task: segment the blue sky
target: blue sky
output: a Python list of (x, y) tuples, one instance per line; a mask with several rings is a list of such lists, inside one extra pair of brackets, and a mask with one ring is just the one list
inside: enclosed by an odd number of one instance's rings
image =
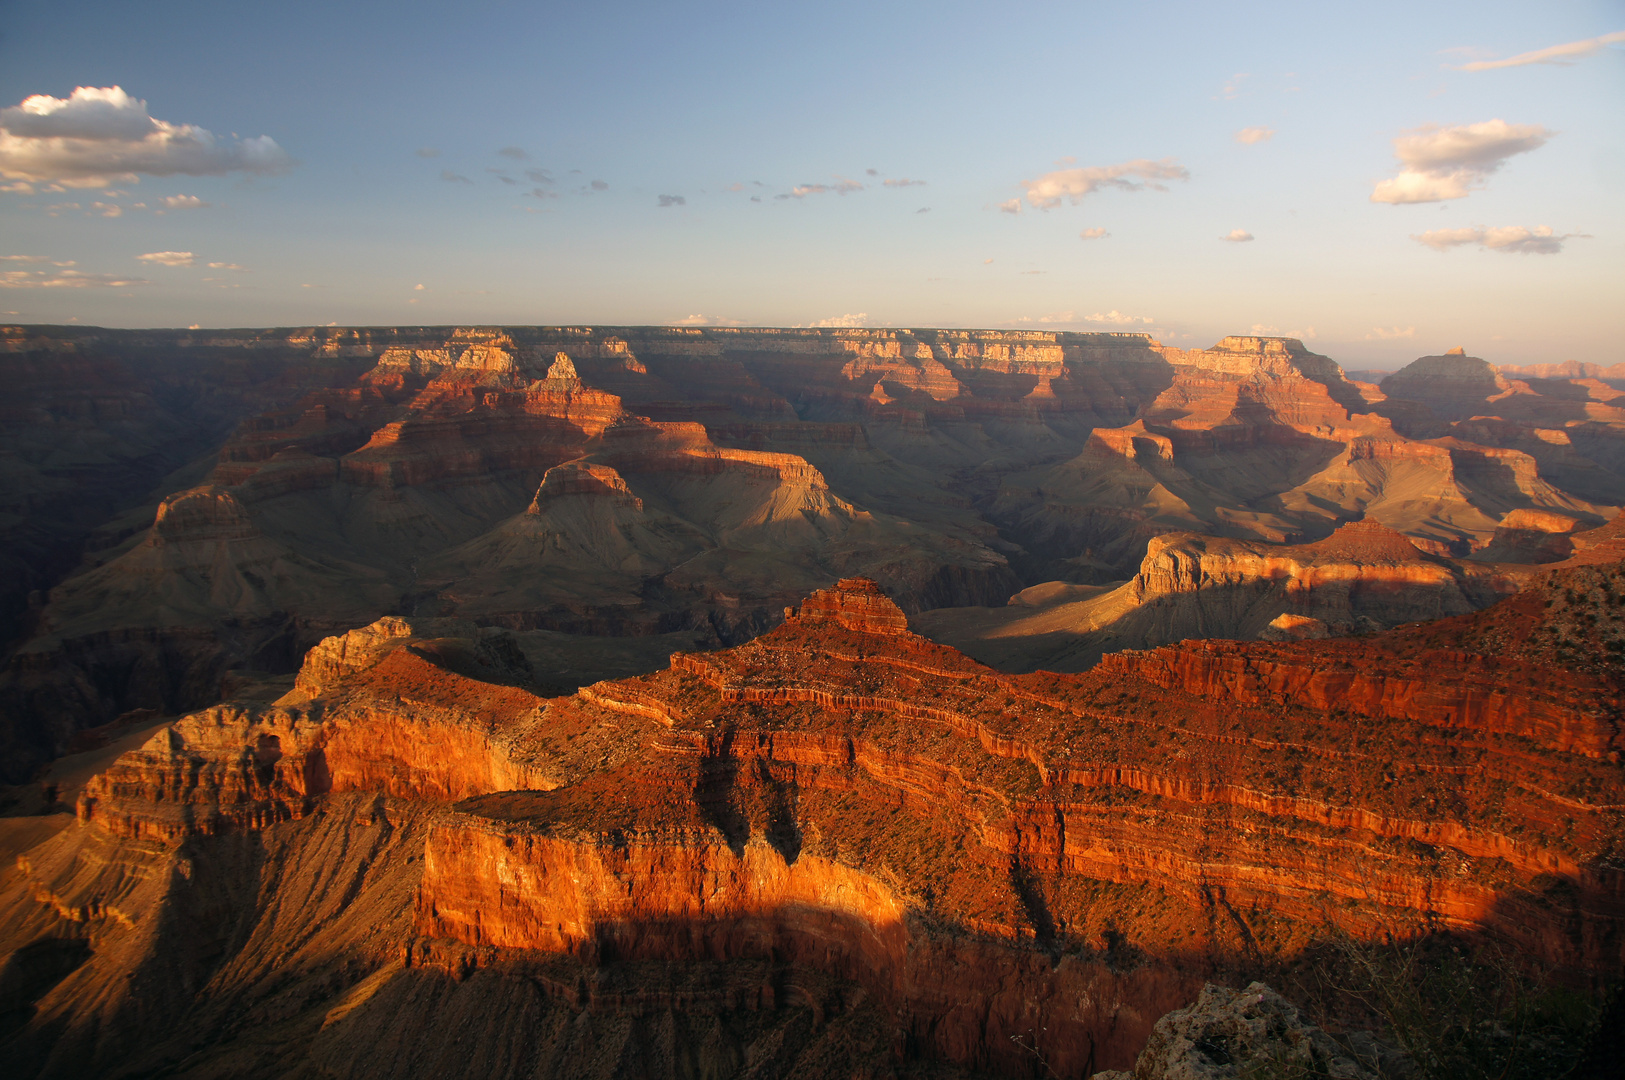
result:
[[(1392, 366), (1460, 344), (1494, 362), (1619, 361), (1625, 330), (1625, 5), (1616, 3), (1256, 4), (512, 4), (87, 2), (31, 5), (0, 1), (0, 214), (0, 319), (130, 326), (469, 323), (867, 324), (1149, 330), (1171, 345), (1204, 346), (1227, 332), (1294, 332), (1350, 367)], [(122, 97), (73, 97), (76, 87), (121, 88)]]

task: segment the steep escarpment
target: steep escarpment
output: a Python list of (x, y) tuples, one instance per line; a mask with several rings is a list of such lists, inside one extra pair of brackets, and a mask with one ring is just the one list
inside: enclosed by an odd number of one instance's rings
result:
[(931, 612), (920, 619), (922, 632), (1006, 670), (1085, 670), (1109, 653), (1194, 638), (1275, 639), (1321, 638), (1385, 629), (1406, 622), (1477, 611), (1516, 591), (1526, 570), (1446, 558), (1420, 549), (1399, 532), (1370, 520), (1346, 524), (1326, 539), (1302, 545), (1272, 545), (1179, 532), (1151, 538), (1138, 575), (1116, 588), (1067, 587), (1059, 583), (1027, 589), (1003, 607), (991, 610)]
[[(392, 619), (327, 641), (309, 655), (295, 690), (273, 706), (213, 708), (171, 724), (85, 787), (76, 824), (29, 853), (0, 906), (8, 948), (61, 940), (78, 960), (59, 981), (35, 980), (30, 1014), (12, 1043), (37, 1076), (114, 1061), (270, 1075), (360, 1061), (360, 1046), (426, 1047), (461, 1030), (477, 1060), (392, 1057), (396, 1075), (509, 1074), (524, 1060), (548, 1075), (613, 1075), (636, 1055), (700, 1055), (716, 1075), (741, 1075), (761, 1055), (804, 1076), (848, 1075), (856, 1046), (881, 1074), (922, 1061), (999, 1076), (1030, 1067), (1032, 1046), (1060, 1076), (1129, 1064), (1157, 1018), (1217, 972), (1234, 979), (1290, 971), (1325, 932), (1403, 936), (1438, 928), (1505, 941), (1582, 979), (1618, 970), (1624, 920), (1622, 724), (1625, 574), (1617, 563), (1554, 569), (1491, 609), (1355, 638), (1289, 643), (1195, 643), (1115, 655), (1082, 675), (999, 673), (909, 631), (904, 613), (870, 580), (845, 580), (790, 609), (779, 626), (735, 649), (674, 655), (664, 670), (542, 698), (511, 633), (450, 621)], [(174, 947), (176, 928), (204, 913), (223, 934)]]
[[(908, 612), (999, 605), (1026, 586), (1098, 586), (1134, 578), (1154, 538), (1190, 533), (1177, 544), (1306, 544), (1354, 520), (1378, 521), (1434, 555), (1501, 563), (1552, 560), (1563, 545), (1515, 524), (1511, 514), (1562, 515), (1582, 530), (1610, 519), (1625, 501), (1625, 415), (1598, 379), (1485, 377), (1482, 362), (1455, 356), (1396, 375), (1383, 390), (1348, 381), (1334, 361), (1291, 339), (1237, 335), (1205, 349), (1170, 348), (1143, 334), (905, 329), (406, 327), (201, 333), (13, 327), (2, 336), (35, 388), (28, 422), (5, 430), (29, 465), (16, 486), (57, 492), (120, 489), (119, 511), (80, 546), (34, 545), (33, 605), (0, 680), (13, 780), (65, 748), (75, 732), (145, 708), (174, 714), (215, 703), (230, 683), (287, 675), (322, 636), (388, 616), (461, 617), (527, 634), (533, 652), (574, 640), (573, 655), (603, 655), (672, 634), (684, 650), (736, 644), (774, 626), (785, 606), (841, 577), (872, 577)], [(1207, 589), (1198, 633), (1229, 633), (1246, 612), (1219, 617)], [(179, 473), (181, 448), (146, 438), (153, 430), (199, 432)], [(1330, 610), (1276, 612), (1337, 627), (1358, 619)], [(1192, 621), (1183, 610), (1148, 618), (1165, 635)], [(50, 456), (53, 441), (87, 448), (83, 457)], [(1133, 633), (1117, 646), (1169, 639)], [(105, 440), (128, 428), (128, 448)]]

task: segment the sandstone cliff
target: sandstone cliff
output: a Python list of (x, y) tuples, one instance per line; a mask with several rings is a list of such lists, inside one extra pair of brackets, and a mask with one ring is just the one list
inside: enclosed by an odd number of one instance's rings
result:
[[(1374, 521), (1347, 523), (1326, 539), (1302, 545), (1273, 545), (1173, 532), (1152, 538), (1137, 576), (1116, 588), (1068, 589), (1059, 582), (1026, 590), (1001, 609), (930, 611), (918, 620), (923, 633), (1006, 670), (1084, 671), (1108, 653), (1195, 638), (1256, 639), (1319, 638), (1385, 629), (1406, 622), (1476, 611), (1516, 591), (1523, 574), (1519, 569), (1450, 559), (1421, 550), (1403, 535)], [(1516, 518), (1512, 525), (1546, 519)]]
[[(850, 1075), (854, 1051), (884, 1072), (921, 1059), (1000, 1075), (1031, 1067), (1034, 1048), (1059, 1076), (1129, 1065), (1162, 1013), (1191, 999), (1204, 977), (1288, 972), (1329, 926), (1357, 936), (1450, 930), (1495, 938), (1580, 975), (1618, 970), (1625, 913), (1625, 868), (1619, 867), (1625, 574), (1617, 563), (1550, 570), (1492, 609), (1354, 639), (1276, 644), (1194, 643), (1114, 656), (1083, 675), (1004, 675), (908, 631), (905, 615), (870, 581), (848, 580), (803, 602), (775, 629), (733, 650), (677, 654), (663, 671), (539, 698), (511, 635), (448, 621), (386, 620), (313, 649), (295, 690), (274, 706), (213, 708), (168, 726), (85, 786), (76, 823), (28, 852), (0, 898), (5, 945), (59, 956), (26, 982), (30, 1013), (10, 1047), (32, 1076), (84, 1075), (112, 1064), (253, 1076), (308, 1070), (379, 1072), (360, 1048), (388, 1039), (393, 1074), (611, 1075), (689, 1056), (717, 1075), (743, 1075), (753, 1059), (807, 1076)], [(460, 1032), (472, 1057), (456, 1062), (437, 1049)], [(1399, 552), (1393, 565), (1437, 563)]]
[[(536, 635), (571, 635), (584, 655), (623, 648), (618, 639), (684, 634), (683, 648), (737, 643), (774, 625), (786, 605), (844, 575), (873, 577), (911, 614), (944, 607), (997, 606), (1026, 585), (1115, 583), (1134, 576), (1153, 537), (1180, 532), (1251, 543), (1303, 544), (1358, 518), (1380, 521), (1436, 555), (1545, 560), (1561, 552), (1501, 524), (1522, 510), (1598, 524), (1625, 505), (1625, 418), (1609, 386), (1590, 377), (1515, 379), (1458, 356), (1396, 374), (1386, 394), (1348, 382), (1334, 361), (1290, 339), (1236, 336), (1204, 349), (1170, 348), (1144, 335), (960, 330), (405, 327), (200, 333), (11, 328), (2, 337), (25, 391), (1, 439), (16, 455), (19, 522), (62, 512), (79, 524), (16, 533), (17, 605), (36, 593), (0, 679), (12, 779), (64, 749), (75, 731), (142, 708), (176, 713), (219, 701), (228, 682), (286, 674), (322, 635), (388, 615), (462, 616)], [(181, 535), (205, 499), (233, 520), (232, 533)], [(68, 509), (81, 483), (88, 494), (121, 487), (118, 516), (95, 522), (97, 497)], [(183, 446), (155, 433), (189, 428), (200, 434)], [(191, 471), (159, 478), (201, 453)], [(1204, 632), (1240, 632), (1210, 619)]]

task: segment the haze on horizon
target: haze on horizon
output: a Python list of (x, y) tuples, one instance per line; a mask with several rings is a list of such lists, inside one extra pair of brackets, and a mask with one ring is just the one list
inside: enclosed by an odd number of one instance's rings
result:
[(1294, 335), (1349, 367), (1391, 367), (1459, 344), (1495, 363), (1618, 362), (1624, 337), (1625, 203), (1625, 12), (1615, 3), (1300, 6), (1110, 5), (848, 4), (772, 8), (724, 3), (565, 5), (376, 3), (238, 8), (185, 0), (138, 5), (74, 0), (52, 6), (6, 5), (0, 56), (0, 320), (128, 326), (359, 324), (586, 324), (958, 326), (1147, 331), (1172, 345), (1203, 346), (1230, 332)]

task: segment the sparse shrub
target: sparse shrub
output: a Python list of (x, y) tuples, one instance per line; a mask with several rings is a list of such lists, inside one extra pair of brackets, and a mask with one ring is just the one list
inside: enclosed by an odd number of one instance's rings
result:
[(1416, 1062), (1409, 1080), (1557, 1080), (1577, 1074), (1597, 1033), (1601, 1010), (1592, 997), (1541, 978), (1505, 950), (1493, 945), (1469, 946), (1442, 936), (1418, 940), (1366, 943), (1343, 935), (1336, 942), (1346, 982), (1336, 989), (1357, 999), (1382, 1022), (1386, 1034)]

